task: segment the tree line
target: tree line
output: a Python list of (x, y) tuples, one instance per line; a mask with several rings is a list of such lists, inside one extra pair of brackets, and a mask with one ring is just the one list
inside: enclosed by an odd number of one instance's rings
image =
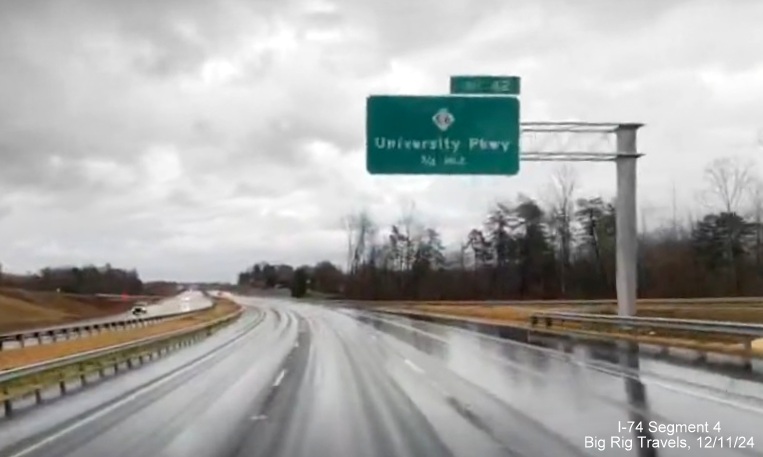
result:
[[(496, 204), (486, 212), (484, 222), (473, 227), (455, 249), (445, 249), (439, 229), (424, 224), (414, 210), (409, 209), (390, 227), (380, 227), (368, 212), (363, 211), (346, 218), (348, 248), (345, 272), (328, 262), (298, 268), (309, 290), (337, 294), (354, 299), (409, 299), (454, 300), (515, 299), (587, 299), (615, 297), (616, 206), (613, 201), (597, 196), (578, 196), (576, 175), (566, 166), (556, 171), (545, 203), (524, 195)], [(705, 188), (699, 201), (705, 209), (698, 215), (683, 219), (674, 214), (673, 221), (649, 230), (644, 219), (639, 235), (638, 276), (638, 295), (644, 298), (739, 296), (763, 294), (763, 183), (756, 177), (754, 164), (730, 157), (710, 163), (705, 172)], [(284, 276), (282, 286), (297, 282)]]
[(316, 292), (333, 295), (341, 293), (346, 277), (338, 267), (328, 261), (323, 261), (313, 266), (304, 265), (297, 268), (283, 264), (271, 264), (267, 262), (260, 262), (239, 273), (237, 282), (238, 286), (266, 289), (287, 288), (291, 290), (292, 296), (301, 297), (307, 294), (309, 290)]
[(25, 275), (10, 275), (0, 273), (0, 286), (23, 288), (29, 290), (52, 291), (58, 291), (66, 293), (89, 294), (101, 293), (106, 294), (128, 294), (133, 295), (147, 293), (145, 285), (141, 280), (136, 270), (128, 270), (113, 268), (109, 263), (101, 267), (90, 265), (78, 267), (45, 267), (35, 274)]

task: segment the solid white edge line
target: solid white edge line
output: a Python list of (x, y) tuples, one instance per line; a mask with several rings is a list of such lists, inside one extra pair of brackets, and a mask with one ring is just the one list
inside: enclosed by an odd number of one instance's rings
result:
[(277, 387), (280, 386), (281, 383), (286, 374), (287, 370), (285, 368), (281, 370), (281, 371), (273, 384), (273, 387)]

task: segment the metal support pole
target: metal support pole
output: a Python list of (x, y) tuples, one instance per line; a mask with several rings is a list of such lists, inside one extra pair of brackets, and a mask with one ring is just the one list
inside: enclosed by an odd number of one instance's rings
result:
[[(632, 375), (624, 377), (626, 396), (630, 407), (629, 416), (630, 420), (636, 424), (645, 424), (649, 423), (649, 407), (647, 396), (646, 387), (640, 379), (639, 372), (640, 368), (638, 343), (630, 342), (618, 342), (618, 346), (620, 350), (620, 364), (626, 372), (631, 372)], [(658, 453), (657, 449), (652, 447), (639, 445), (642, 438), (649, 440), (655, 439), (650, 430), (646, 427), (638, 428), (638, 430), (632, 430), (634, 440), (637, 444), (637, 455), (640, 457), (657, 457)]]
[(637, 160), (639, 156), (636, 146), (636, 133), (641, 124), (622, 124), (616, 130), (617, 152), (616, 164), (617, 172), (616, 225), (616, 286), (618, 306), (618, 315), (623, 316), (634, 316), (636, 312), (637, 282), (637, 246), (638, 242), (637, 233)]

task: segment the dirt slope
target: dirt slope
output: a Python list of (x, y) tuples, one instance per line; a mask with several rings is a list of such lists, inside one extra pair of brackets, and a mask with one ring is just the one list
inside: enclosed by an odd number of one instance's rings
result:
[(195, 326), (218, 319), (236, 312), (240, 309), (239, 305), (225, 300), (218, 300), (217, 306), (178, 319), (161, 322), (145, 327), (104, 333), (86, 338), (36, 346), (29, 346), (22, 349), (13, 349), (0, 352), (0, 370), (4, 370), (87, 351), (111, 346)]
[(74, 298), (52, 292), (46, 292), (26, 291), (18, 289), (0, 289), (0, 333), (4, 333), (24, 329), (63, 324), (84, 319), (96, 318), (121, 313), (129, 309), (133, 301), (111, 301), (94, 297)]

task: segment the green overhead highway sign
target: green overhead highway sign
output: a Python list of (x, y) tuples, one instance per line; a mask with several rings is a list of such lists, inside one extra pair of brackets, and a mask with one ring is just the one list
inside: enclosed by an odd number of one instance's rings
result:
[(451, 76), (450, 81), (450, 94), (461, 94), (465, 95), (470, 94), (504, 95), (517, 96), (520, 94), (520, 78), (515, 76)]
[(366, 112), (367, 170), (372, 174), (392, 174), (503, 175), (513, 175), (519, 172), (519, 144), (520, 130), (519, 99), (512, 97), (407, 96), (379, 95), (367, 97)]

